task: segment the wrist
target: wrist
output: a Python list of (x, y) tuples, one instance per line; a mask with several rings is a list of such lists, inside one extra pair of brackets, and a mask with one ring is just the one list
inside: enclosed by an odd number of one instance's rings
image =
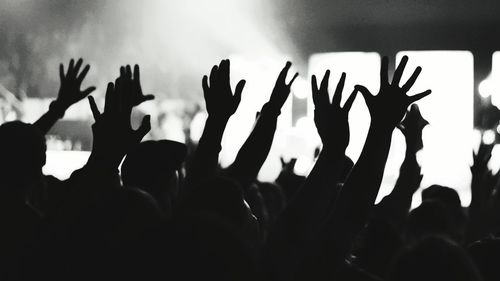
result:
[(277, 117), (281, 114), (281, 110), (280, 108), (276, 108), (270, 103), (268, 102), (264, 104), (261, 110), (261, 114), (273, 116)]
[(329, 157), (333, 157), (344, 156), (345, 154), (346, 149), (345, 147), (326, 145), (324, 145), (320, 153), (320, 155), (326, 156)]
[(375, 122), (377, 121), (372, 121), (370, 124), (369, 130), (368, 134), (387, 135), (392, 136), (392, 134), (395, 128), (395, 126), (388, 125), (383, 123)]
[(51, 112), (57, 116), (61, 119), (64, 117), (65, 112), (67, 109), (67, 107), (63, 105), (60, 101), (56, 100), (55, 100), (51, 102), (49, 106), (49, 112)]

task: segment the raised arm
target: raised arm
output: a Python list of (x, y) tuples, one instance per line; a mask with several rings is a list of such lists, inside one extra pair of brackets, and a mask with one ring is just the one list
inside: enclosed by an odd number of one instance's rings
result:
[(420, 66), (416, 69), (407, 82), (401, 87), (399, 85), (408, 57), (404, 56), (394, 74), (392, 83), (388, 83), (388, 57), (382, 59), (380, 78), (380, 89), (377, 95), (373, 96), (365, 86), (355, 86), (362, 93), (370, 113), (371, 121), (366, 141), (361, 154), (339, 194), (333, 211), (326, 226), (326, 244), (323, 249), (327, 254), (329, 262), (334, 262), (338, 264), (343, 261), (350, 249), (354, 239), (363, 227), (369, 216), (380, 187), (390, 147), (393, 130), (400, 122), (410, 104), (430, 94), (430, 90), (411, 96), (406, 94), (414, 84), (421, 71)]
[(493, 175), (488, 166), (494, 145), (489, 145), (481, 143), (478, 149), (478, 152), (473, 154), (473, 164), (471, 167), (472, 178), (471, 185), (471, 202), (468, 209), (469, 218), (466, 231), (466, 236), (467, 242), (472, 242), (484, 237), (493, 231), (492, 230), (493, 211), (491, 201), (493, 197), (494, 191), (498, 182), (498, 176)]
[(280, 73), (278, 77), (269, 101), (263, 106), (258, 116), (254, 127), (251, 133), (243, 145), (240, 149), (234, 162), (228, 169), (227, 173), (244, 187), (248, 187), (256, 179), (258, 174), (268, 155), (272, 145), (277, 124), (277, 120), (282, 108), (290, 93), (291, 85), (298, 75), (296, 72), (288, 84), (285, 79), (292, 64), (288, 61)]
[(335, 200), (337, 185), (345, 181), (341, 177), (344, 172), (344, 166), (346, 163), (345, 151), (349, 143), (350, 136), (349, 131), (348, 117), (349, 111), (356, 97), (356, 91), (353, 91), (345, 103), (342, 109), (341, 104), (342, 94), (346, 77), (345, 72), (341, 76), (331, 102), (329, 98), (328, 87), (330, 72), (331, 71), (327, 70), (322, 80), (319, 89), (317, 83), (316, 76), (312, 75), (312, 89), (313, 101), (315, 106), (314, 117), (315, 124), (323, 145), (322, 149), (312, 170), (290, 205), (289, 210), (302, 218), (302, 222), (309, 225), (303, 229), (315, 233), (321, 225), (322, 226), (327, 216), (331, 203)]
[(202, 82), (203, 89), (208, 115), (203, 132), (192, 160), (188, 168), (186, 178), (186, 187), (191, 188), (213, 176), (216, 172), (218, 164), (218, 159), (221, 148), (221, 142), (225, 128), (229, 119), (235, 112), (241, 100), (241, 94), (246, 80), (240, 80), (237, 85), (233, 94), (230, 84), (230, 60), (222, 60), (219, 65), (213, 66), (209, 77), (204, 76)]
[(91, 154), (87, 163), (84, 167), (73, 174), (72, 178), (78, 178), (73, 181), (92, 182), (96, 180), (101, 183), (117, 184), (119, 182), (118, 171), (118, 167), (126, 153), (136, 145), (139, 144), (142, 139), (150, 130), (150, 116), (148, 115), (143, 118), (142, 123), (137, 130), (132, 129), (130, 118), (133, 107), (153, 98), (151, 95), (143, 95), (140, 84), (139, 73), (139, 68), (136, 64), (133, 74), (130, 66), (120, 68), (120, 77), (113, 83), (108, 84), (106, 92), (104, 112), (100, 112), (92, 96), (89, 96), (89, 102), (95, 121), (92, 127), (93, 135), (93, 145)]
[(423, 148), (422, 135), (422, 131), (428, 123), (421, 115), (417, 104), (413, 104), (402, 122), (398, 126), (405, 137), (406, 143), (406, 150), (405, 157), (400, 169), (400, 173), (395, 185), (391, 193), (382, 199), (382, 200), (377, 206), (377, 213), (385, 218), (400, 230), (410, 209), (413, 195), (419, 187), (422, 179), (421, 168), (417, 161), (416, 156), (417, 152)]
[[(349, 142), (349, 133), (348, 114), (356, 96), (356, 92), (352, 92), (342, 108), (341, 105), (342, 93), (346, 77), (345, 72), (341, 76), (331, 102), (328, 93), (328, 86), (330, 71), (326, 71), (319, 89), (314, 75), (312, 79), (312, 93), (315, 106), (315, 113), (314, 118), (317, 129), (323, 144), (323, 148), (313, 168), (306, 181), (277, 222), (270, 236), (269, 250), (270, 260), (279, 261), (276, 265), (269, 261), (277, 269), (268, 269), (277, 271), (274, 275), (290, 274), (294, 272), (289, 265), (302, 262), (318, 234), (328, 216), (328, 211), (336, 194), (336, 185), (344, 180), (340, 177), (344, 173), (345, 151)], [(277, 279), (290, 279), (282, 276)]]
[(75, 63), (73, 59), (71, 59), (66, 74), (62, 63), (59, 67), (60, 83), (60, 88), (56, 100), (51, 103), (48, 111), (37, 120), (34, 124), (40, 131), (43, 134), (47, 134), (56, 122), (63, 117), (67, 109), (71, 106), (87, 96), (97, 88), (93, 87), (89, 87), (84, 90), (80, 90), (82, 83), (91, 66), (87, 65), (80, 71), (83, 61), (81, 58)]

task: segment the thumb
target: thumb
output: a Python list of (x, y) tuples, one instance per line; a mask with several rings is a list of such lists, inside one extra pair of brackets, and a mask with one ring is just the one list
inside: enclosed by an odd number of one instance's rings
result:
[(136, 131), (136, 135), (139, 142), (143, 139), (146, 134), (150, 131), (151, 127), (150, 121), (151, 117), (150, 115), (146, 115), (143, 119), (140, 126)]
[(370, 102), (373, 97), (373, 96), (369, 90), (364, 86), (360, 85), (356, 85), (355, 88), (355, 90), (359, 91), (363, 96), (363, 97), (368, 106)]
[(97, 120), (99, 119), (101, 114), (100, 113), (95, 101), (93, 97), (92, 96), (88, 96), (88, 99), (91, 110), (95, 121), (99, 121)]
[(237, 85), (235, 89), (234, 97), (238, 103), (238, 105), (241, 100), (241, 95), (246, 82), (245, 80), (240, 80)]

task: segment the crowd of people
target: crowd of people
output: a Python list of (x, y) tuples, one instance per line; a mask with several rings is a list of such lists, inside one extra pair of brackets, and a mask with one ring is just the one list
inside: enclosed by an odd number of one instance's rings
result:
[[(131, 127), (131, 118), (134, 107), (155, 98), (142, 92), (139, 66), (122, 66), (117, 79), (107, 85), (104, 108), (100, 110), (91, 94), (96, 87), (81, 90), (81, 85), (90, 68), (80, 59), (60, 68), (60, 91), (47, 112), (32, 124), (15, 121), (0, 125), (0, 180), (0, 280), (361, 280), (500, 280), (500, 274), (494, 260), (500, 255), (500, 244), (496, 236), (500, 220), (500, 196), (497, 188), (498, 176), (488, 169), (492, 146), (483, 144), (475, 154), (472, 168), (472, 200), (469, 208), (463, 208), (457, 192), (450, 187), (435, 185), (423, 189), (421, 205), (411, 211), (412, 196), (420, 186), (422, 176), (416, 155), (422, 148), (422, 130), (427, 124), (415, 102), (429, 95), (431, 91), (408, 95), (422, 70), (418, 66), (407, 81), (401, 81), (409, 57), (404, 56), (389, 80), (387, 56), (382, 59), (380, 74), (380, 88), (375, 96), (364, 85), (356, 85), (347, 98), (342, 99), (346, 74), (341, 75), (332, 96), (329, 92), (330, 70), (321, 77), (311, 76), (315, 124), (323, 145), (307, 178), (293, 174), (294, 161), (284, 162), (282, 172), (274, 182), (258, 182), (257, 176), (270, 151), (281, 110), (290, 93), (290, 88), (298, 74), (290, 74), (291, 63), (287, 62), (279, 74), (269, 100), (256, 115), (255, 125), (230, 166), (224, 169), (219, 166), (218, 158), (226, 125), (239, 106), (246, 80), (240, 80), (234, 88), (230, 84), (230, 60), (222, 60), (201, 81), (208, 115), (202, 136), (195, 147), (168, 140), (141, 141), (151, 128), (149, 116), (145, 116), (137, 130)], [(88, 162), (64, 181), (42, 173), (46, 152), (45, 135), (70, 106), (87, 97), (95, 122), (92, 126), (93, 144)], [(350, 141), (348, 115), (355, 98), (365, 99), (371, 119), (368, 134), (359, 159), (355, 163), (344, 154)], [(397, 128), (403, 132), (406, 142), (406, 152), (397, 181), (391, 193), (375, 204), (383, 176), (393, 131)]]

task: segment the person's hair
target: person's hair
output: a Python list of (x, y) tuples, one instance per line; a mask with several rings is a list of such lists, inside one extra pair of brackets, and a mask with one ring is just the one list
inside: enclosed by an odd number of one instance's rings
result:
[(2, 161), (0, 161), (0, 177), (6, 186), (15, 187), (19, 193), (21, 188), (26, 188), (40, 179), (42, 175), (42, 168), (45, 164), (46, 160), (46, 146), (44, 137), (35, 126), (18, 121), (4, 123), (0, 127), (0, 154), (2, 157)]

